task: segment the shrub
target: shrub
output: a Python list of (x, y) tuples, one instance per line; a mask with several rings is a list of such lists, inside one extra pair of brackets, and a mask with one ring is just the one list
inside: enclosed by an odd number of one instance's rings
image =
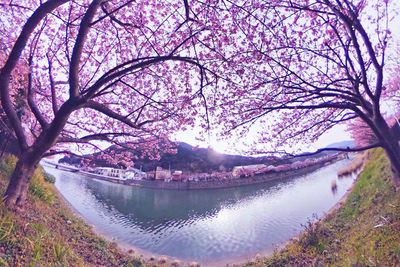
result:
[(329, 236), (329, 230), (324, 227), (320, 221), (314, 221), (318, 218), (316, 217), (318, 216), (314, 215), (314, 220), (308, 220), (308, 222), (304, 225), (303, 225), (305, 229), (303, 234), (299, 241), (300, 245), (304, 248), (314, 247), (318, 250), (317, 251), (321, 252), (323, 251), (325, 246), (324, 241), (323, 243), (325, 237)]
[(54, 185), (56, 178), (54, 176), (46, 172), (44, 172), (44, 180), (49, 183), (53, 183)]

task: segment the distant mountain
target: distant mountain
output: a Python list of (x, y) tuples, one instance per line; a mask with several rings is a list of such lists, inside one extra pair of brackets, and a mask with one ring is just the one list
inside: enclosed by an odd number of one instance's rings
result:
[[(316, 154), (313, 154), (314, 151), (310, 151), (308, 152), (304, 152), (296, 155), (300, 157), (289, 158), (288, 160), (291, 162), (301, 161), (306, 159), (309, 158), (318, 158), (337, 153), (337, 151), (323, 151)], [(343, 141), (332, 143), (325, 147), (326, 148), (345, 148), (349, 147), (351, 148), (355, 147), (355, 145), (354, 141), (350, 140), (345, 140), (347, 141)]]
[(347, 141), (336, 142), (331, 144), (326, 147), (327, 148), (348, 148), (346, 147), (354, 148), (355, 146), (355, 144), (353, 140), (345, 140)]
[[(135, 168), (141, 169), (144, 171), (150, 171), (159, 166), (165, 169), (180, 170), (187, 172), (198, 172), (231, 171), (235, 165), (236, 166), (258, 164), (276, 165), (295, 162), (304, 160), (308, 158), (317, 158), (337, 152), (326, 151), (313, 155), (290, 158), (282, 158), (267, 156), (255, 157), (225, 154), (219, 153), (210, 148), (200, 148), (194, 147), (189, 144), (180, 141), (177, 145), (177, 154), (162, 154), (160, 160), (158, 161), (147, 158), (133, 160)], [(120, 167), (120, 165), (116, 166), (110, 164), (100, 158), (98, 152), (89, 156), (94, 158), (93, 162), (95, 166)], [(341, 142), (333, 143), (326, 147), (330, 148), (334, 147), (338, 148), (349, 147), (354, 147), (354, 141), (343, 141)], [(72, 156), (67, 156), (59, 160), (60, 163), (65, 163), (79, 165), (81, 160), (80, 158)], [(122, 151), (121, 148), (117, 148), (116, 146), (112, 146), (107, 150), (114, 154), (116, 151)], [(140, 158), (139, 151), (136, 155)]]
[[(222, 154), (217, 152), (210, 148), (197, 148), (183, 142), (179, 142), (177, 145), (177, 154), (162, 154), (160, 161), (150, 160), (148, 158), (142, 159), (134, 160), (135, 167), (143, 170), (144, 171), (149, 171), (154, 170), (158, 165), (166, 169), (187, 171), (190, 172), (201, 172), (224, 171), (231, 171), (234, 166), (257, 164), (272, 164), (276, 162), (278, 158), (267, 156), (269, 157), (253, 157), (236, 155)], [(72, 156), (67, 156), (59, 160), (60, 163), (79, 164), (80, 162), (79, 158)], [(115, 167), (104, 162), (104, 160), (97, 158), (98, 154), (90, 155), (95, 157), (94, 164), (97, 166), (106, 166)], [(113, 146), (109, 150), (117, 150), (120, 149)]]

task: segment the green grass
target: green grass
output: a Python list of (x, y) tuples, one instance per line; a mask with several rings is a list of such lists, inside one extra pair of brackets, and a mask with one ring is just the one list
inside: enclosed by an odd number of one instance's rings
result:
[(35, 171), (32, 178), (31, 183), (30, 181), (29, 191), (32, 195), (33, 196), (38, 198), (44, 201), (49, 204), (50, 204), (54, 201), (55, 197), (54, 191), (50, 190), (50, 185), (47, 181), (45, 177), (45, 173), (42, 167), (38, 167)]
[(376, 149), (368, 153), (368, 162), (356, 182), (352, 191), (341, 208), (315, 224), (307, 224), (303, 233), (299, 239), (288, 244), (284, 249), (275, 252), (272, 257), (257, 260), (246, 265), (249, 266), (307, 266), (311, 265), (332, 266), (400, 266), (400, 193), (395, 192), (391, 178), (390, 165), (382, 149)]
[[(343, 206), (338, 210), (317, 223), (306, 223), (304, 232), (297, 240), (290, 243), (283, 249), (275, 252), (273, 256), (268, 258), (259, 258), (245, 266), (400, 266), (400, 193), (394, 192), (390, 175), (390, 166), (382, 150), (377, 149), (370, 152), (368, 162)], [(39, 167), (32, 179), (25, 211), (20, 214), (15, 214), (0, 204), (0, 266), (170, 266), (170, 263), (144, 262), (121, 252), (115, 245), (95, 235), (90, 227), (74, 215), (59, 198), (52, 184), (55, 180), (46, 176), (43, 170)], [(0, 192), (4, 192), (6, 185), (17, 160), (13, 157), (7, 157), (0, 161)]]
[[(23, 211), (16, 214), (8, 209), (0, 202), (0, 266), (143, 266), (142, 260), (122, 252), (113, 244), (94, 234), (91, 228), (84, 222), (75, 216), (59, 198), (53, 185), (55, 178), (45, 173), (40, 166), (35, 172), (30, 183), (27, 202)], [(4, 192), (10, 176), (15, 166), (16, 158), (12, 156), (7, 156), (0, 160), (0, 193)]]

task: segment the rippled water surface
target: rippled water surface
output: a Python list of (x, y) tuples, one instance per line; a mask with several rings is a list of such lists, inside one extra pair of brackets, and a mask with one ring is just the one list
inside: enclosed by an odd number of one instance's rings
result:
[[(337, 171), (348, 162), (341, 161), (304, 176), (278, 181), (268, 182), (264, 184), (224, 189), (181, 191), (148, 189), (131, 187), (83, 177), (79, 175), (50, 168), (45, 169), (56, 176), (56, 186), (61, 193), (84, 218), (102, 232), (121, 243), (131, 245), (156, 254), (171, 256), (186, 260), (194, 260), (202, 262), (209, 262), (250, 256), (260, 252), (272, 250), (300, 232), (307, 221), (315, 214), (320, 217), (336, 204), (353, 182), (352, 178), (337, 179)], [(331, 184), (334, 179), (337, 183), (338, 189), (334, 195), (331, 190)]]

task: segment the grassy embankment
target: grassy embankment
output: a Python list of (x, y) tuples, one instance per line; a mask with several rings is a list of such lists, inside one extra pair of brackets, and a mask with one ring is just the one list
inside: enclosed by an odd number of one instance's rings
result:
[[(143, 264), (139, 260), (120, 251), (115, 244), (108, 242), (94, 234), (91, 228), (80, 219), (75, 217), (68, 208), (58, 196), (51, 182), (54, 178), (46, 174), (40, 167), (36, 170), (29, 189), (29, 194), (26, 207), (21, 213), (15, 214), (0, 204), (0, 266), (139, 266)], [(3, 195), (8, 178), (15, 166), (15, 158), (9, 156), (0, 161), (0, 194)]]
[[(315, 265), (356, 266), (400, 266), (400, 193), (395, 193), (391, 184), (389, 163), (381, 150), (375, 150), (369, 153), (369, 158), (365, 167), (347, 200), (339, 210), (331, 214), (321, 222), (307, 225), (304, 233), (297, 239), (290, 243), (286, 247), (269, 258), (259, 259), (246, 266), (306, 266)], [(7, 266), (135, 266), (148, 265), (169, 266), (175, 264), (161, 263), (156, 261), (144, 263), (120, 251), (116, 245), (96, 236), (91, 229), (82, 220), (75, 217), (58, 197), (52, 185), (44, 180), (53, 180), (39, 168), (35, 173), (31, 186), (27, 204), (25, 211), (16, 215), (0, 204), (0, 265)], [(7, 181), (15, 163), (14, 159), (9, 157), (0, 162), (0, 193), (4, 192)]]
[(304, 233), (299, 238), (292, 241), (284, 249), (276, 252), (271, 258), (258, 259), (246, 266), (348, 266), (400, 266), (400, 192), (395, 193), (390, 176), (390, 165), (382, 150), (378, 149), (369, 152), (367, 162), (347, 199), (339, 209), (317, 223), (306, 225)]

